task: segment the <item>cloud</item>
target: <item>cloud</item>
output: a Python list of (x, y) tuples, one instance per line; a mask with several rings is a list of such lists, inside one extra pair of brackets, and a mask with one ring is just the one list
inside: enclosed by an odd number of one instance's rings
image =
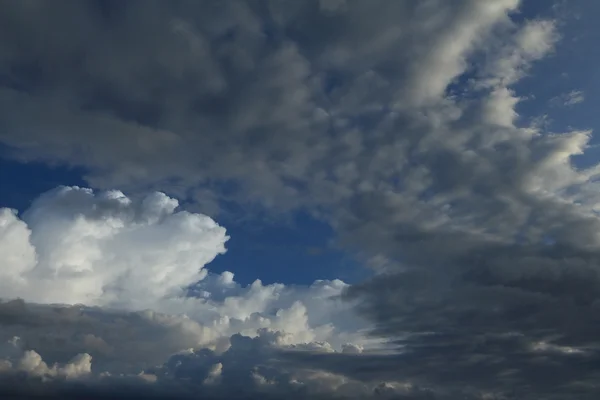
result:
[[(221, 202), (261, 206), (273, 213), (303, 208), (332, 225), (342, 246), (363, 259), (378, 275), (352, 287), (340, 281), (320, 281), (308, 287), (254, 284), (243, 288), (228, 274), (201, 273), (203, 265), (224, 251), (225, 231), (206, 216), (175, 211), (176, 203), (166, 195), (153, 194), (147, 202), (129, 201), (116, 191), (99, 195), (74, 187), (46, 194), (20, 219), (8, 209), (1, 212), (0, 248), (8, 253), (1, 292), (34, 300), (121, 307), (123, 326), (152, 326), (146, 329), (122, 329), (136, 337), (119, 345), (95, 328), (83, 340), (95, 363), (101, 352), (128, 355), (127, 343), (158, 343), (139, 339), (147, 332), (173, 332), (163, 347), (131, 356), (137, 366), (164, 363), (139, 379), (167, 384), (173, 375), (207, 384), (213, 394), (234, 397), (247, 391), (282, 397), (285, 392), (299, 395), (386, 396), (401, 398), (596, 398), (598, 271), (598, 167), (576, 168), (572, 159), (587, 149), (591, 131), (549, 132), (520, 118), (518, 82), (532, 72), (532, 65), (554, 51), (560, 37), (558, 20), (512, 18), (520, 6), (517, 0), (464, 0), (429, 2), (239, 2), (216, 5), (198, 2), (109, 5), (99, 10), (88, 1), (49, 6), (43, 2), (13, 3), (0, 18), (1, 33), (16, 39), (2, 46), (1, 139), (15, 158), (84, 166), (89, 184), (99, 188), (121, 187), (134, 194), (155, 188), (195, 200), (215, 214)], [(372, 333), (396, 342), (399, 355), (359, 351), (364, 322), (350, 313), (353, 303), (374, 326)], [(168, 278), (159, 274), (175, 262), (184, 266)], [(165, 361), (176, 349), (178, 342), (194, 349)], [(324, 301), (343, 293), (349, 303)], [(99, 321), (111, 314), (105, 309), (97, 309)], [(156, 310), (138, 314), (130, 310), (146, 307)], [(82, 351), (73, 349), (60, 366)], [(49, 366), (55, 361), (35, 348)], [(21, 321), (22, 310), (7, 317)]]
[[(465, 72), (470, 54), (479, 49), (494, 26), (508, 23), (507, 13), (517, 8), (517, 0), (481, 1), (463, 0), (452, 7), (442, 1), (422, 3), (376, 1), (349, 7), (345, 3), (308, 1), (292, 7), (269, 1), (262, 8), (250, 2), (213, 6), (203, 2), (195, 3), (110, 6), (98, 9), (94, 2), (73, 2), (50, 8), (41, 1), (10, 5), (3, 16), (3, 33), (19, 40), (3, 44), (0, 55), (4, 60), (6, 81), (0, 92), (5, 125), (0, 140), (11, 148), (15, 157), (24, 160), (43, 160), (81, 166), (88, 170), (87, 179), (94, 187), (131, 190), (152, 187), (205, 201), (207, 192), (214, 192), (218, 198), (285, 209), (309, 203), (330, 204), (344, 197), (361, 180), (372, 180), (371, 171), (393, 161), (388, 157), (372, 159), (371, 149), (388, 145), (388, 134), (364, 136), (360, 126), (388, 113), (412, 115), (413, 108), (436, 104), (450, 82)], [(48, 28), (61, 25), (66, 35), (48, 34)], [(221, 190), (218, 182), (225, 182), (234, 192)], [(23, 20), (33, 29), (22, 31)], [(211, 213), (217, 209), (210, 200)]]
[[(149, 367), (138, 373), (99, 372), (97, 367), (91, 368), (92, 357), (88, 354), (81, 354), (64, 364), (55, 363), (50, 367), (37, 352), (18, 348), (10, 360), (4, 358), (0, 381), (0, 393), (6, 395), (15, 392), (22, 396), (42, 392), (49, 398), (68, 398), (80, 396), (106, 398), (110, 396), (150, 398), (165, 396), (172, 398), (277, 398), (361, 398), (375, 396), (379, 398), (396, 398), (403, 395), (418, 395), (422, 391), (409, 384), (395, 381), (362, 381), (315, 368), (297, 367), (287, 362), (291, 354), (311, 354), (316, 352), (285, 344), (285, 334), (264, 329), (254, 338), (236, 334), (229, 338), (231, 345), (225, 351), (217, 351), (206, 348), (183, 351), (168, 357), (164, 363)], [(7, 344), (13, 349), (21, 344), (21, 339), (13, 338)], [(37, 312), (53, 312), (46, 306), (38, 307)], [(136, 326), (136, 321), (123, 314), (130, 324), (130, 328)], [(66, 312), (70, 308), (60, 307)], [(326, 353), (336, 353), (331, 349)]]
[[(174, 211), (178, 205), (177, 201), (161, 193), (152, 194), (135, 203), (118, 191), (103, 192), (96, 196), (91, 190), (74, 187), (63, 187), (39, 197), (21, 221), (9, 210), (3, 210), (2, 223), (6, 253), (15, 258), (2, 272), (6, 286), (1, 292), (4, 297), (20, 297), (37, 302), (113, 306), (122, 305), (135, 308), (144, 308), (163, 298), (180, 295), (183, 286), (199, 280), (205, 275), (204, 265), (225, 251), (224, 244), (228, 238), (224, 229), (209, 218), (201, 215)], [(14, 245), (21, 247), (13, 250)]]
[(39, 354), (32, 350), (29, 350), (24, 353), (22, 357), (18, 362), (15, 367), (18, 371), (22, 371), (34, 376), (40, 376), (42, 377), (49, 376), (53, 377), (58, 376), (68, 379), (76, 378), (83, 375), (89, 374), (91, 370), (91, 356), (88, 354), (79, 354), (63, 366), (54, 365), (50, 367), (42, 360)]
[[(374, 334), (393, 338), (405, 354), (389, 358), (372, 358), (369, 367), (362, 365), (366, 357), (351, 365), (341, 358), (333, 370), (350, 376), (365, 375), (365, 369), (383, 378), (390, 370), (419, 385), (429, 385), (445, 393), (479, 392), (509, 398), (564, 398), (580, 393), (593, 396), (597, 347), (593, 338), (598, 327), (593, 315), (598, 304), (598, 228), (595, 168), (578, 169), (570, 159), (586, 150), (590, 132), (550, 134), (532, 126), (517, 126), (514, 96), (511, 87), (519, 73), (529, 66), (530, 58), (521, 56), (508, 60), (499, 57), (499, 68), (489, 68), (498, 78), (478, 82), (487, 92), (480, 102), (455, 97), (444, 112), (431, 113), (429, 121), (423, 121), (422, 136), (404, 157), (407, 167), (397, 186), (354, 196), (347, 209), (340, 209), (337, 221), (342, 240), (350, 247), (359, 246), (366, 254), (387, 262), (373, 264), (382, 274), (372, 280), (347, 289), (348, 298), (361, 300), (362, 313), (375, 323)], [(533, 53), (537, 59), (552, 48), (531, 43), (545, 41), (539, 31), (534, 36), (529, 25), (514, 33), (517, 39), (510, 46), (517, 47), (506, 54)]]
[[(309, 286), (264, 285), (259, 279), (245, 287), (236, 282), (232, 273), (227, 271), (217, 275), (206, 270), (205, 264), (225, 251), (226, 231), (207, 216), (177, 210), (177, 201), (161, 193), (154, 193), (142, 198), (132, 199), (117, 191), (96, 192), (80, 187), (61, 187), (39, 196), (20, 219), (16, 211), (1, 209), (0, 244), (7, 262), (3, 264), (0, 310), (0, 350), (1, 380), (22, 379), (23, 390), (83, 390), (85, 394), (99, 384), (114, 395), (122, 385), (142, 386), (142, 392), (175, 388), (185, 392), (188, 378), (198, 382), (199, 388), (222, 399), (234, 384), (239, 389), (241, 377), (254, 386), (248, 388), (250, 394), (265, 386), (269, 391), (274, 390), (255, 369), (270, 363), (269, 355), (284, 347), (298, 351), (358, 352), (371, 341), (363, 333), (365, 322), (353, 314), (351, 305), (342, 303), (340, 295), (348, 285), (341, 281), (317, 281)], [(201, 355), (212, 361), (200, 369), (193, 360)], [(78, 381), (84, 386), (72, 388), (67, 381)], [(271, 366), (270, 373), (282, 373)], [(189, 362), (195, 367), (186, 373)], [(0, 391), (8, 390), (0, 381)]]
[[(190, 330), (207, 335), (206, 343), (220, 335), (228, 336), (236, 332), (251, 333), (262, 327), (285, 331), (296, 336), (294, 340), (304, 342), (326, 339), (340, 328), (350, 334), (361, 326), (360, 319), (351, 317), (350, 307), (336, 299), (347, 285), (340, 280), (315, 282), (309, 286), (263, 285), (260, 279), (243, 288), (228, 270), (219, 275), (208, 272), (205, 265), (218, 255), (225, 252), (226, 230), (204, 215), (177, 210), (177, 200), (157, 192), (134, 201), (118, 191), (94, 192), (90, 189), (75, 187), (61, 187), (40, 196), (23, 215), (23, 220), (10, 210), (2, 209), (0, 244), (8, 261), (1, 273), (3, 277), (1, 294), (4, 299), (20, 298), (33, 302), (48, 304), (76, 304), (132, 311), (147, 310), (148, 318), (161, 320), (166, 324), (188, 324)], [(192, 321), (178, 320), (159, 316), (155, 311), (172, 314), (186, 314), (195, 321), (202, 322), (206, 327), (194, 326)]]
[(569, 92), (555, 97), (550, 100), (551, 104), (557, 106), (565, 106), (567, 107), (576, 105), (585, 102), (585, 97), (584, 92), (580, 90), (573, 90)]
[[(112, 311), (80, 306), (53, 306), (29, 304), (22, 301), (0, 303), (1, 339), (5, 345), (0, 348), (0, 392), (6, 394), (11, 389), (6, 380), (16, 379), (23, 394), (42, 389), (50, 396), (55, 388), (73, 396), (105, 392), (107, 396), (122, 396), (130, 387), (141, 396), (162, 393), (192, 398), (200, 394), (217, 398), (254, 396), (305, 398), (309, 396), (353, 395), (370, 393), (382, 382), (366, 383), (312, 368), (298, 368), (282, 363), (288, 357), (287, 352), (299, 353), (336, 352), (328, 343), (290, 344), (291, 334), (267, 329), (259, 329), (254, 337), (245, 336), (238, 333), (226, 338), (227, 346), (198, 345), (202, 332), (190, 328), (198, 325), (181, 316), (158, 315), (153, 313)], [(6, 339), (7, 335), (17, 332), (21, 336)], [(357, 349), (361, 346), (348, 344), (343, 347)], [(90, 353), (81, 353), (73, 357), (69, 355), (84, 350)]]

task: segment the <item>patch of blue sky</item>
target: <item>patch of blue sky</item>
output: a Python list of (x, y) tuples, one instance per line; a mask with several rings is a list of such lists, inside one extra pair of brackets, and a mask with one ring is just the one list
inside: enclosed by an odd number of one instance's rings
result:
[(6, 157), (2, 157), (2, 151), (0, 151), (0, 207), (7, 207), (15, 209), (22, 212), (28, 208), (33, 200), (41, 194), (58, 186), (63, 185), (88, 186), (82, 177), (84, 172), (80, 169), (63, 166), (50, 166), (44, 163), (33, 162), (25, 163), (18, 162)]
[(265, 284), (278, 282), (288, 284), (309, 284), (320, 279), (341, 279), (350, 283), (355, 282), (365, 277), (368, 272), (363, 270), (352, 256), (335, 247), (333, 243), (334, 233), (329, 225), (316, 219), (304, 212), (296, 212), (284, 221), (273, 221), (257, 224), (255, 220), (230, 224), (221, 220), (231, 238), (227, 244), (228, 251), (225, 255), (219, 256), (206, 267), (212, 272), (219, 273), (229, 270), (235, 274), (235, 280), (243, 285), (251, 284), (257, 277)]

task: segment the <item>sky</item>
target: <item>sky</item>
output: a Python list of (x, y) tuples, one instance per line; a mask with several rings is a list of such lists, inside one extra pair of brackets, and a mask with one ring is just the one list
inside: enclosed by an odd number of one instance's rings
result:
[(249, 0), (245, 1), (165, 0), (0, 0), (0, 397), (64, 399), (398, 399), (461, 400), (597, 399), (600, 395), (600, 146), (596, 108), (600, 94), (597, 48), (600, 4), (591, 0)]

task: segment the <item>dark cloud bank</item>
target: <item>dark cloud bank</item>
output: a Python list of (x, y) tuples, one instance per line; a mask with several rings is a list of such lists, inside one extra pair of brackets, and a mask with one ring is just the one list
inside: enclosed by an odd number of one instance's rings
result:
[[(219, 218), (222, 204), (236, 203), (247, 212), (278, 214), (301, 209), (331, 224), (341, 245), (375, 270), (374, 279), (346, 288), (343, 294), (372, 325), (374, 334), (394, 343), (396, 352), (327, 352), (314, 342), (282, 346), (285, 333), (262, 329), (256, 338), (228, 333), (230, 348), (221, 351), (190, 344), (194, 351), (174, 355), (127, 347), (159, 328), (133, 312), (8, 302), (0, 303), (1, 334), (15, 332), (33, 341), (5, 366), (0, 385), (4, 397), (105, 398), (359, 398), (436, 399), (596, 399), (599, 395), (600, 221), (597, 216), (597, 167), (575, 168), (572, 157), (586, 150), (590, 131), (546, 132), (542, 125), (521, 120), (515, 109), (522, 99), (513, 86), (530, 73), (532, 64), (552, 53), (562, 38), (553, 17), (517, 21), (517, 0), (331, 1), (179, 1), (169, 2), (139, 1), (0, 1), (0, 138), (8, 157), (83, 167), (90, 186), (101, 189), (119, 188), (132, 193), (158, 189), (191, 202), (195, 209)], [(35, 324), (50, 326), (63, 318), (71, 324), (56, 355), (47, 343), (35, 343)], [(142, 364), (144, 373), (130, 371), (102, 352), (103, 332), (122, 330), (127, 341), (112, 340), (123, 360)], [(73, 342), (79, 330), (101, 339)], [(96, 361), (121, 373), (102, 375)], [(43, 366), (32, 358), (31, 348), (48, 361)], [(85, 356), (68, 361), (77, 353), (93, 355), (92, 368)]]

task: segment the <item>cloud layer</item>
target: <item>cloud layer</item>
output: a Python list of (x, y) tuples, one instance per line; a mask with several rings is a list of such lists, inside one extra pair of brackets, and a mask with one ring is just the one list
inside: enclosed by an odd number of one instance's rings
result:
[[(199, 2), (106, 5), (99, 8), (94, 2), (67, 2), (51, 7), (42, 2), (10, 3), (3, 14), (3, 33), (19, 39), (4, 43), (0, 50), (6, 78), (0, 96), (6, 127), (0, 137), (22, 159), (52, 160), (88, 168), (88, 181), (96, 187), (126, 189), (157, 186), (194, 198), (196, 191), (216, 191), (219, 198), (232, 196), (217, 185), (219, 181), (231, 182), (237, 203), (243, 198), (277, 209), (308, 203), (338, 202), (356, 189), (390, 177), (381, 175), (396, 161), (393, 136), (381, 128), (396, 131), (420, 107), (436, 108), (448, 85), (465, 71), (469, 55), (488, 44), (482, 40), (499, 24), (510, 30), (509, 11), (517, 9), (517, 0), (480, 1), (464, 0), (451, 6), (440, 0), (426, 3), (377, 1), (349, 6), (344, 2), (309, 1), (294, 6), (277, 2), (242, 2), (220, 5)], [(51, 26), (63, 25), (65, 34), (47, 34)], [(507, 54), (512, 58), (506, 68), (521, 60), (519, 54)], [(541, 52), (531, 40), (531, 53)], [(25, 24), (33, 29), (20, 30)]]
[[(119, 188), (137, 194), (157, 189), (192, 202), (196, 208), (217, 216), (221, 203), (277, 213), (302, 209), (332, 225), (340, 244), (371, 267), (377, 276), (352, 288), (340, 281), (319, 281), (308, 287), (254, 284), (242, 288), (229, 273), (212, 275), (202, 267), (224, 251), (226, 232), (207, 216), (175, 210), (178, 202), (161, 193), (129, 199), (119, 192), (63, 188), (41, 196), (21, 218), (8, 209), (0, 214), (0, 251), (6, 255), (1, 273), (0, 295), (42, 303), (81, 303), (99, 308), (65, 307), (4, 303), (9, 323), (3, 341), (19, 335), (37, 353), (20, 353), (9, 359), (10, 366), (29, 365), (63, 380), (67, 370), (86, 371), (86, 353), (110, 370), (121, 372), (128, 388), (149, 380), (185, 396), (190, 379), (214, 396), (242, 396), (246, 393), (279, 396), (389, 396), (393, 398), (557, 398), (597, 398), (599, 271), (598, 167), (577, 168), (573, 159), (587, 150), (591, 131), (548, 132), (542, 123), (519, 116), (520, 104), (536, 93), (517, 93), (517, 84), (534, 71), (534, 64), (553, 52), (561, 39), (559, 22), (551, 18), (517, 18), (518, 0), (336, 1), (298, 2), (102, 2), (9, 2), (0, 18), (2, 37), (16, 37), (0, 45), (0, 140), (15, 159), (83, 166), (92, 188)], [(397, 343), (400, 354), (359, 353), (364, 322), (350, 311), (355, 304), (377, 334)], [(35, 321), (52, 321), (58, 317), (77, 322), (57, 324), (62, 341), (83, 342), (59, 356), (36, 339), (45, 335)], [(325, 300), (342, 294), (347, 302)], [(172, 355), (188, 347), (194, 351)]]

